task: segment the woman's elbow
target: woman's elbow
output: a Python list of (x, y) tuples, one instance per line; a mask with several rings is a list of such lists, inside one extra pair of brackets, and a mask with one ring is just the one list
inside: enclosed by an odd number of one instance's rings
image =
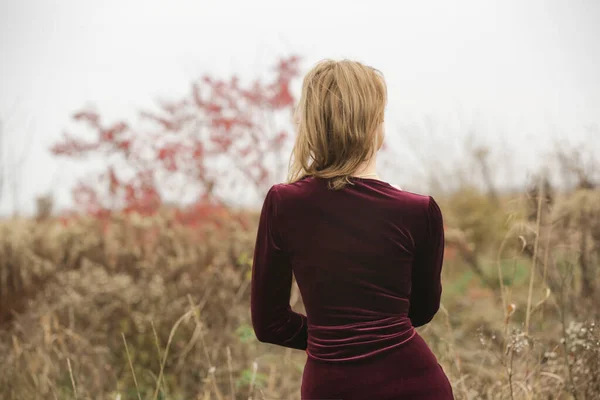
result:
[(420, 327), (425, 325), (432, 321), (435, 316), (439, 310), (440, 306), (438, 302), (437, 304), (427, 308), (423, 309), (416, 310), (412, 313), (409, 313), (409, 317), (413, 326), (416, 327)]
[(267, 318), (263, 315), (252, 313), (252, 324), (255, 336), (258, 341), (265, 343), (272, 343), (275, 339), (276, 334), (272, 320)]
[(435, 314), (430, 314), (426, 315), (421, 315), (413, 317), (410, 318), (412, 323), (413, 327), (421, 327), (429, 323), (433, 318)]
[(273, 343), (273, 332), (263, 325), (254, 324), (253, 329), (254, 327), (254, 333), (256, 338), (259, 342), (266, 343)]

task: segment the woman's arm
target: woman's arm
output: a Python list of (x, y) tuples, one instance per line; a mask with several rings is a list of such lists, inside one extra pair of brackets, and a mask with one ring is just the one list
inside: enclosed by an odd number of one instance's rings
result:
[(444, 237), (443, 220), (440, 208), (432, 197), (430, 196), (423, 233), (419, 236), (422, 242), (418, 243), (412, 270), (412, 287), (411, 291), (409, 317), (415, 327), (424, 325), (431, 321), (439, 309), (442, 290), (441, 277), (444, 249)]
[(276, 187), (272, 187), (267, 195), (262, 208), (254, 253), (252, 272), (251, 299), (251, 308), (252, 322), (256, 336), (259, 341), (297, 349), (305, 350), (307, 346), (307, 320), (305, 316), (292, 311), (289, 303), (292, 283), (292, 269), (289, 257), (282, 247), (282, 240), (279, 230), (280, 204)]

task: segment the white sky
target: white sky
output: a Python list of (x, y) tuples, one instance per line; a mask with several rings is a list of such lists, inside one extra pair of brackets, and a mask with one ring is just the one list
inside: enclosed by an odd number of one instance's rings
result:
[[(90, 103), (109, 117), (133, 115), (141, 107), (150, 105), (157, 97), (171, 97), (188, 91), (191, 80), (205, 73), (226, 77), (233, 73), (249, 78), (265, 72), (280, 55), (298, 54), (304, 57), (304, 69), (321, 58), (353, 58), (382, 70), (389, 84), (388, 137), (399, 145), (399, 152), (410, 158), (398, 133), (400, 125), (420, 124), (427, 115), (440, 123), (436, 138), (441, 146), (425, 147), (425, 157), (439, 158), (439, 148), (446, 149), (472, 121), (477, 121), (478, 141), (515, 147), (517, 161), (540, 159), (534, 149), (546, 148), (557, 139), (584, 140), (600, 154), (600, 138), (584, 128), (600, 124), (600, 2), (594, 0), (414, 1), (287, 1), (164, 0), (0, 0), (0, 111), (6, 136), (5, 153), (14, 159), (21, 152), (26, 131), (33, 135), (29, 157), (19, 172), (22, 182), (15, 197), (8, 186), (0, 203), (0, 212), (11, 212), (14, 202), (22, 211), (32, 210), (34, 195), (53, 190), (61, 206), (69, 203), (70, 188), (83, 171), (48, 155), (48, 149), (69, 125), (72, 113)], [(395, 175), (398, 184), (410, 178)], [(536, 161), (527, 161), (522, 165), (530, 169)], [(409, 132), (413, 138), (420, 138), (420, 131)]]

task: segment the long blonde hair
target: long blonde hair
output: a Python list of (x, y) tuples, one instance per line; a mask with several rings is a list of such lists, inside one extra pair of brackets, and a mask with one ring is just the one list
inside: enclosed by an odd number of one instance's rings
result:
[(387, 100), (387, 89), (382, 74), (377, 70), (354, 61), (341, 61), (323, 60), (312, 68), (304, 78), (301, 96), (294, 118), (297, 126), (297, 135), (290, 163), (288, 179), (290, 183), (311, 176), (328, 179), (331, 188), (338, 189), (350, 182), (349, 178), (361, 164), (373, 156), (380, 146), (378, 132), (384, 119), (384, 111)]

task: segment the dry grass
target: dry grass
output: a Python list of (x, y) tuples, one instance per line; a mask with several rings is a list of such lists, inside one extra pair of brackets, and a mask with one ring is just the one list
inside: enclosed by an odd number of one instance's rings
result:
[[(168, 214), (149, 219), (119, 216), (106, 223), (88, 218), (76, 219), (68, 227), (46, 216), (39, 220), (13, 220), (0, 223), (0, 399), (282, 399), (297, 398), (305, 354), (258, 343), (251, 332), (248, 306), (250, 263), (255, 230), (244, 230), (231, 218), (218, 227), (199, 232), (175, 225)], [(600, 193), (589, 189), (557, 198), (550, 209), (539, 201), (532, 221), (526, 200), (506, 199), (499, 203), (471, 190), (441, 200), (448, 224), (449, 250), (446, 265), (443, 307), (432, 323), (421, 331), (449, 375), (458, 399), (593, 399), (600, 390), (600, 331), (597, 308), (590, 305), (600, 304)]]

